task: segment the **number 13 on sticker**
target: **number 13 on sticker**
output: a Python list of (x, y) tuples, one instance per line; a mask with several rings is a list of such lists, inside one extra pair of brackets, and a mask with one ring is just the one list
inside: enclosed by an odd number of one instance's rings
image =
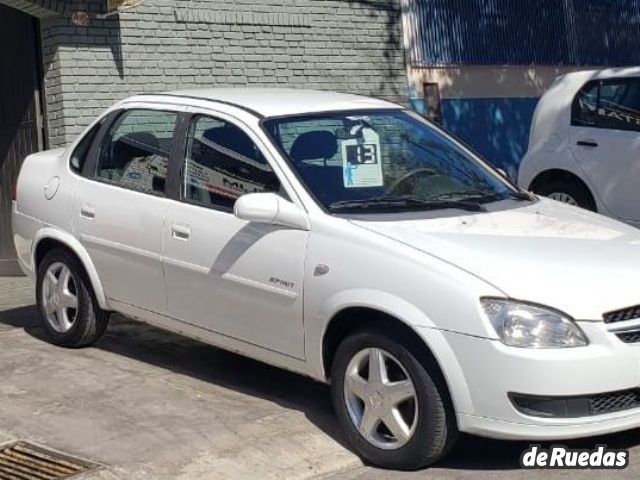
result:
[(380, 160), (380, 144), (379, 137), (373, 130), (364, 128), (362, 139), (350, 139), (342, 142), (343, 174), (345, 188), (355, 188), (378, 187), (383, 186), (382, 166)]

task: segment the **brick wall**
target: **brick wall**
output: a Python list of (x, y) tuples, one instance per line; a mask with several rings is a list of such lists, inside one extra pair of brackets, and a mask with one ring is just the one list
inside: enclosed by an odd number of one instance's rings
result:
[(57, 15), (64, 10), (65, 5), (62, 0), (0, 0), (0, 3), (38, 18), (44, 18)]
[[(145, 0), (140, 7), (102, 21), (94, 16), (104, 8), (105, 0), (65, 1), (61, 15), (41, 19), (49, 142), (51, 147), (59, 146), (71, 140), (97, 115), (116, 100), (138, 93), (180, 88), (242, 85), (287, 86), (326, 89), (371, 95), (402, 102), (407, 100), (407, 85), (402, 44), (400, 0), (227, 0)], [(70, 15), (77, 10), (89, 10), (91, 23), (86, 28), (73, 25)]]

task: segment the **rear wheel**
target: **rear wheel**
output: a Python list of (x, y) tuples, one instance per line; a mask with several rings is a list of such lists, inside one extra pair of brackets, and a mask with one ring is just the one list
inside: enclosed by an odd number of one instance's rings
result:
[(597, 211), (597, 207), (593, 196), (587, 187), (577, 180), (565, 179), (555, 179), (533, 186), (533, 191), (538, 194), (566, 204), (577, 206), (592, 211)]
[(55, 249), (46, 254), (38, 267), (36, 290), (37, 302), (39, 314), (48, 339), (54, 344), (66, 347), (75, 348), (86, 346), (95, 342), (104, 334), (109, 320), (109, 313), (101, 310), (97, 303), (90, 284), (82, 266), (75, 256), (63, 249)]
[(458, 433), (454, 415), (448, 405), (445, 387), (435, 379), (432, 372), (419, 361), (413, 353), (400, 342), (391, 339), (380, 333), (363, 331), (346, 338), (337, 349), (332, 369), (332, 395), (335, 410), (346, 434), (357, 453), (372, 464), (386, 468), (413, 470), (425, 467), (437, 461), (447, 454), (457, 439)]

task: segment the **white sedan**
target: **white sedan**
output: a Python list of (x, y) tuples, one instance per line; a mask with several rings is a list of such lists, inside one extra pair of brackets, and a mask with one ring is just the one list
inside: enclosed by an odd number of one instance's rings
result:
[(522, 192), (444, 132), (401, 106), (364, 97), (298, 90), (244, 90), (187, 91), (135, 96), (114, 105), (67, 148), (33, 154), (26, 159), (18, 181), (13, 209), (15, 243), (22, 268), (35, 279), (39, 312), (50, 342), (67, 347), (82, 347), (97, 341), (106, 329), (110, 312), (117, 312), (330, 383), (336, 413), (355, 451), (374, 464), (399, 469), (417, 469), (443, 458), (462, 431), (502, 439), (551, 440), (600, 434), (640, 427), (640, 247), (640, 232), (617, 221)]
[(640, 226), (640, 112), (640, 68), (630, 68), (575, 72), (558, 78), (538, 103), (532, 122), (528, 151), (520, 166), (518, 183), (521, 187), (551, 198), (610, 216)]

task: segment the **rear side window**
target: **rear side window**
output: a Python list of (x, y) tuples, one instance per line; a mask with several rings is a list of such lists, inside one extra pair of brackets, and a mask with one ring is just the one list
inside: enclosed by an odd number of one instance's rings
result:
[(178, 115), (173, 112), (150, 110), (129, 110), (122, 114), (116, 121), (102, 141), (98, 160), (97, 177), (117, 184), (124, 187), (161, 195), (165, 193), (166, 179), (173, 137)]
[(103, 119), (95, 125), (80, 141), (72, 153), (70, 160), (70, 168), (77, 173), (81, 173), (86, 162), (89, 151), (98, 132), (104, 123), (104, 119)]
[(572, 107), (572, 125), (621, 130), (640, 131), (640, 78), (625, 78), (588, 82), (575, 97)]
[(183, 175), (182, 198), (206, 206), (228, 210), (232, 209), (237, 198), (246, 193), (261, 192), (280, 192), (281, 186), (277, 177), (257, 146), (243, 130), (233, 124), (207, 116), (199, 116), (194, 118), (190, 126)]

